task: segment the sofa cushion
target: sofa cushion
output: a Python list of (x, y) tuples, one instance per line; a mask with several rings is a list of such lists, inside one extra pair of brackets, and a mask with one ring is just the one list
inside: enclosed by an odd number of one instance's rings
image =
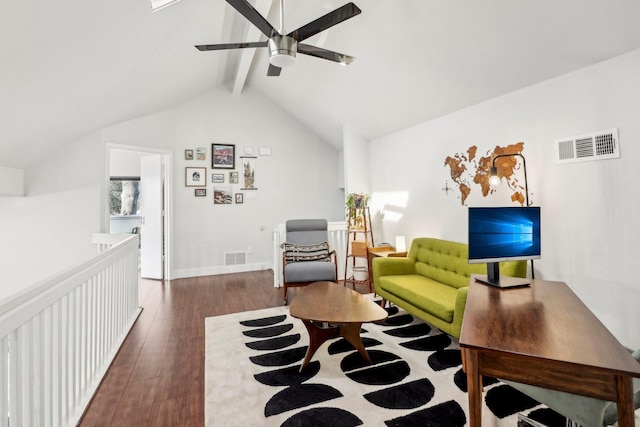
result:
[(409, 302), (420, 309), (433, 315), (447, 322), (451, 323), (453, 319), (457, 292), (457, 288), (443, 284), (419, 274), (411, 274), (407, 275), (393, 275), (380, 277), (379, 281), (376, 285), (401, 299)]

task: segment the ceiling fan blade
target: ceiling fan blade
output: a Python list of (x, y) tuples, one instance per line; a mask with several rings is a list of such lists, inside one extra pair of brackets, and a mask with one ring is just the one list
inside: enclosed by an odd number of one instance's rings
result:
[(329, 28), (335, 25), (353, 17), (361, 13), (361, 10), (353, 3), (349, 3), (313, 21), (288, 34), (291, 37), (297, 41), (300, 42)]
[(226, 0), (233, 7), (255, 26), (263, 33), (270, 38), (274, 35), (279, 33), (247, 0)]
[(281, 72), (281, 68), (273, 65), (271, 64), (269, 64), (268, 73), (267, 71), (267, 76), (279, 76)]
[(303, 44), (299, 44), (298, 47), (297, 52), (311, 56), (332, 61), (337, 62), (343, 65), (348, 65), (357, 58), (351, 56), (339, 53), (321, 48), (314, 46)]
[(198, 45), (194, 46), (201, 51), (220, 50), (228, 49), (249, 48), (266, 47), (268, 42), (258, 42), (236, 43), (215, 44), (205, 45)]

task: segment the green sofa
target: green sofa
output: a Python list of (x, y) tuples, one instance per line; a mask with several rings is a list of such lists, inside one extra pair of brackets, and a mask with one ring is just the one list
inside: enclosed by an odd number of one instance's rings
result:
[[(385, 300), (391, 302), (455, 338), (459, 338), (460, 334), (471, 274), (486, 274), (486, 264), (468, 264), (468, 248), (466, 244), (432, 238), (417, 238), (412, 241), (410, 249), (406, 257), (380, 257), (372, 259), (372, 269), (375, 292)], [(500, 262), (500, 275), (516, 277), (526, 277), (527, 267), (526, 261)]]

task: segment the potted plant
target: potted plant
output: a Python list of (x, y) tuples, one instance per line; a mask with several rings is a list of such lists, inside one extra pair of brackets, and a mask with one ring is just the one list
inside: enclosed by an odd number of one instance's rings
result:
[(349, 193), (346, 198), (346, 207), (348, 211), (352, 221), (356, 218), (358, 210), (367, 207), (370, 197), (368, 194), (362, 193)]
[(347, 208), (356, 208), (358, 209), (366, 207), (370, 198), (369, 194), (359, 193), (348, 193), (346, 200), (346, 204)]

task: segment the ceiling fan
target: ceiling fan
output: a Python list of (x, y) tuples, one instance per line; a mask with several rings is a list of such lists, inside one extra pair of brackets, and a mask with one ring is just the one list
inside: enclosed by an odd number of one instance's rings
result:
[(282, 68), (292, 65), (295, 61), (296, 53), (299, 53), (336, 62), (345, 65), (350, 64), (355, 58), (351, 56), (309, 45), (300, 42), (361, 13), (360, 9), (353, 3), (349, 3), (287, 34), (284, 30), (284, 0), (280, 0), (280, 14), (281, 26), (279, 32), (246, 0), (225, 0), (263, 33), (267, 36), (268, 40), (261, 42), (229, 43), (222, 44), (196, 45), (195, 47), (201, 51), (247, 48), (268, 47), (270, 54), (270, 64), (267, 72), (267, 76), (279, 76)]

